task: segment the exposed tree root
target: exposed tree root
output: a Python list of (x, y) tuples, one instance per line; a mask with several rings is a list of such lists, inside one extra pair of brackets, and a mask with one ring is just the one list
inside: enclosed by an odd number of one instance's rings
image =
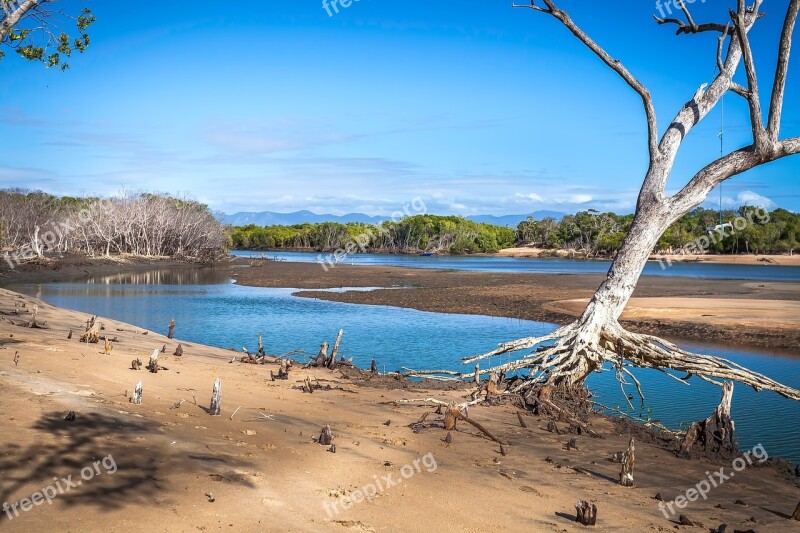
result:
[[(597, 371), (607, 362), (612, 364), (621, 383), (628, 377), (634, 380), (642, 402), (644, 397), (640, 384), (625, 366), (656, 369), (684, 384), (692, 375), (721, 387), (721, 380), (737, 381), (756, 390), (771, 390), (787, 398), (800, 400), (800, 391), (784, 385), (724, 358), (693, 353), (679, 348), (668, 341), (654, 336), (629, 332), (615, 322), (610, 325), (595, 325), (591, 319), (581, 319), (546, 336), (522, 339), (500, 345), (498, 349), (488, 353), (462, 359), (465, 364), (502, 354), (532, 348), (537, 348), (534, 352), (511, 362), (481, 370), (480, 374), (488, 374), (517, 371), (527, 369), (531, 371), (530, 379), (517, 385), (517, 391), (530, 387), (533, 383), (568, 384), (581, 384), (591, 372)], [(685, 373), (684, 378), (673, 375), (668, 370)], [(474, 374), (461, 374), (466, 380)]]

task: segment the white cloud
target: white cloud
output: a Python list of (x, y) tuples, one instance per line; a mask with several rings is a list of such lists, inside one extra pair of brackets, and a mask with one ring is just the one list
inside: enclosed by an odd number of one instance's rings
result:
[(773, 209), (777, 206), (772, 200), (764, 196), (758, 194), (752, 191), (746, 190), (738, 193), (735, 198), (727, 197), (723, 197), (722, 202), (724, 206), (736, 208), (744, 205), (760, 207), (768, 209)]
[(517, 198), (534, 201), (535, 202), (544, 202), (544, 198), (538, 194), (534, 193), (523, 194), (521, 193), (516, 193), (515, 196)]

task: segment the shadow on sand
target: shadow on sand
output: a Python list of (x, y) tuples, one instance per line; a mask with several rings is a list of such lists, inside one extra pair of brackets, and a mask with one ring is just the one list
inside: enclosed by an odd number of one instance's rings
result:
[[(15, 445), (8, 446), (0, 459), (0, 504), (6, 501), (10, 505), (50, 486), (58, 493), (52, 499), (57, 503), (94, 507), (100, 510), (115, 510), (127, 505), (147, 505), (170, 500), (170, 493), (168, 479), (178, 473), (193, 473), (229, 483), (252, 486), (249, 480), (229, 473), (251, 465), (232, 456), (218, 455), (203, 460), (169, 445), (159, 426), (147, 421), (133, 421), (126, 415), (111, 416), (94, 412), (80, 413), (71, 421), (66, 420), (62, 412), (44, 413), (31, 427), (40, 434), (35, 442), (26, 447)], [(6, 513), (0, 513), (0, 522), (8, 519)], [(70, 486), (64, 479), (70, 477), (75, 486)]]

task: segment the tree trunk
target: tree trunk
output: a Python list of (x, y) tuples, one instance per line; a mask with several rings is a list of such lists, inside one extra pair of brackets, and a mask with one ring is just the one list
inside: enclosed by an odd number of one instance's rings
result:
[[(564, 375), (559, 376), (559, 380), (571, 385), (583, 382), (587, 376), (602, 365), (602, 360), (597, 353), (596, 347), (602, 340), (604, 328), (617, 324), (620, 317), (635, 288), (641, 274), (658, 240), (671, 223), (682, 215), (669, 212), (654, 202), (651, 206), (638, 209), (628, 234), (612, 263), (606, 279), (599, 287), (577, 322), (579, 329), (578, 341), (583, 344), (583, 348), (572, 369)], [(640, 204), (645, 200), (640, 197)]]

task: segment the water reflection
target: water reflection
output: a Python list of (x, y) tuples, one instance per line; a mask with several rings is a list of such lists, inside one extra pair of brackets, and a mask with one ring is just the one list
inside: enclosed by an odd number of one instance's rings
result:
[(169, 267), (137, 272), (127, 272), (92, 276), (82, 281), (88, 285), (212, 285), (225, 283), (229, 280), (229, 276), (214, 268), (198, 268), (194, 266)]

